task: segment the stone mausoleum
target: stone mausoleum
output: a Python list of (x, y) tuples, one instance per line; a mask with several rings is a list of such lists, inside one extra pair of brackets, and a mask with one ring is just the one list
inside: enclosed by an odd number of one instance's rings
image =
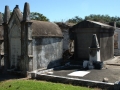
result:
[(92, 42), (92, 35), (95, 34), (97, 35), (98, 40), (100, 47), (100, 55), (101, 61), (104, 61), (110, 59), (114, 57), (114, 32), (115, 28), (109, 25), (94, 21), (89, 20), (85, 20), (73, 26), (70, 30), (70, 37), (73, 41), (74, 39), (74, 60), (79, 61), (85, 60), (89, 60), (89, 48)]
[(3, 30), (4, 30), (4, 34), (5, 35), (1, 35), (0, 39), (2, 44), (3, 40), (3, 36), (4, 36), (4, 48), (5, 46), (4, 53), (4, 61), (5, 69), (8, 70), (8, 69), (10, 70), (21, 71), (24, 75), (27, 72), (39, 69), (52, 68), (60, 65), (61, 59), (62, 59), (63, 47), (63, 35), (61, 30), (58, 25), (57, 25), (54, 23), (43, 21), (30, 20), (30, 11), (29, 4), (27, 3), (25, 3), (23, 14), (21, 12), (18, 5), (17, 4), (10, 16), (10, 11), (8, 6), (5, 6), (5, 11), (4, 15), (3, 26), (0, 26), (0, 28), (4, 27), (5, 28), (0, 30), (3, 34)]

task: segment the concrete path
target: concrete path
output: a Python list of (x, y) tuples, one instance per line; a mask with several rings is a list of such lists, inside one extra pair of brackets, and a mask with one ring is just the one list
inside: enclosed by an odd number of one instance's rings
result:
[[(49, 72), (51, 73), (45, 73), (46, 75), (50, 75), (61, 76), (71, 78), (83, 79), (88, 80), (98, 81), (102, 82), (103, 80), (103, 78), (108, 78), (108, 82), (111, 83), (115, 83), (115, 82), (120, 80), (120, 64), (119, 66), (120, 62), (120, 56), (117, 56), (113, 58), (113, 59), (105, 61), (104, 64), (104, 65), (103, 69), (99, 70), (95, 69), (89, 70), (82, 70), (78, 69), (68, 70), (54, 70)], [(89, 71), (91, 72), (86, 75), (82, 77), (76, 76), (71, 76), (67, 75), (73, 72), (75, 72), (76, 71)]]

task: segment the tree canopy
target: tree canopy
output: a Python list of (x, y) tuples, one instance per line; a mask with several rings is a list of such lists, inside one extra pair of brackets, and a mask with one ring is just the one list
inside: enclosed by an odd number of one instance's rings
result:
[(76, 16), (75, 17), (67, 20), (66, 22), (73, 23), (77, 23), (82, 21), (84, 19), (80, 18), (82, 17)]
[[(49, 21), (49, 19), (45, 16), (44, 15), (37, 12), (31, 12), (30, 15), (31, 20), (36, 20), (45, 21)], [(2, 13), (2, 16), (4, 16), (4, 13)], [(10, 13), (11, 16), (12, 12), (12, 10)], [(21, 13), (23, 13), (22, 11)]]
[(108, 15), (98, 15), (92, 14), (88, 16), (84, 16), (86, 17), (83, 19), (81, 17), (77, 16), (73, 17), (75, 18), (69, 19), (65, 22), (73, 23), (77, 23), (82, 21), (83, 20), (91, 20), (100, 22), (108, 24), (113, 26), (114, 24), (114, 22), (116, 22), (116, 26), (119, 27), (120, 27), (120, 17), (114, 16), (116, 17), (112, 17)]
[(31, 12), (30, 15), (31, 20), (36, 20), (45, 21), (49, 21), (49, 19), (45, 16), (44, 15), (37, 12)]

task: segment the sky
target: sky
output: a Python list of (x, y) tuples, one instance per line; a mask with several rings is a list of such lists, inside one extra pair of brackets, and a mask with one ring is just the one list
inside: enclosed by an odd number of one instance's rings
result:
[(0, 12), (4, 12), (4, 9), (5, 5), (8, 5), (11, 11), (13, 10), (16, 5), (19, 5), (19, 7), (22, 13), (23, 11), (25, 1), (26, 3), (27, 1), (30, 5), (30, 11), (33, 12), (37, 12), (42, 14), (48, 18), (50, 18), (48, 19), (52, 22), (56, 21), (55, 22), (65, 21), (76, 16), (78, 16), (82, 18), (91, 14), (110, 15), (108, 16), (119, 16), (120, 18), (120, 0), (2, 0), (2, 2), (0, 4)]

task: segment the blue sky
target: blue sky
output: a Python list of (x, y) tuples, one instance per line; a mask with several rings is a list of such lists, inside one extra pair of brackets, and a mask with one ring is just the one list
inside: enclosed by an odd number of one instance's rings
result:
[(30, 11), (33, 12), (37, 12), (41, 13), (50, 19), (50, 21), (65, 21), (70, 18), (74, 18), (72, 17), (77, 16), (84, 18), (84, 17), (89, 15), (92, 14), (97, 14), (106, 15), (106, 14), (110, 16), (119, 16), (120, 18), (120, 0), (2, 0), (2, 2), (0, 4), (0, 12), (4, 12), (4, 9), (5, 5), (8, 5), (11, 11), (16, 6), (14, 5), (19, 5), (20, 10), (23, 11), (24, 3), (27, 2), (30, 4)]

